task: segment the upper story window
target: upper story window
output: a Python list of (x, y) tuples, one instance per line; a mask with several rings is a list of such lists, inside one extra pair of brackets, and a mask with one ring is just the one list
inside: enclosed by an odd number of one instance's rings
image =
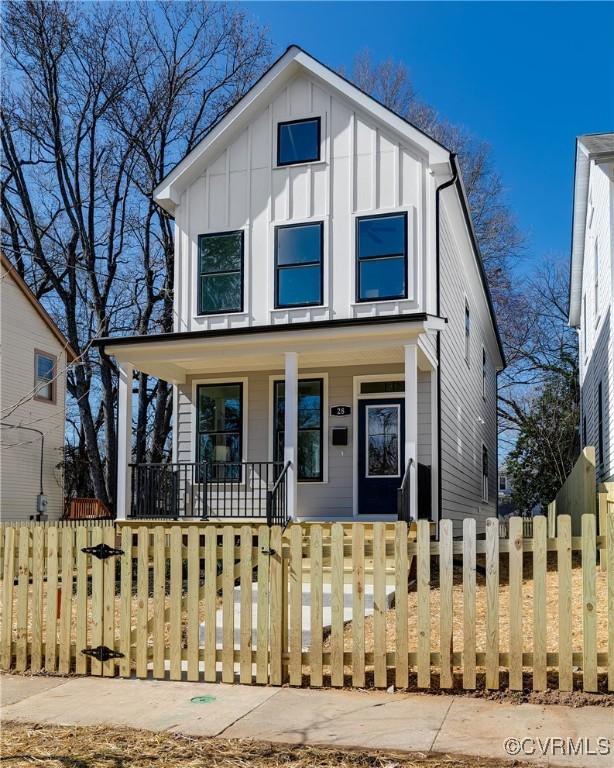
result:
[(323, 283), (322, 258), (323, 250), (323, 223), (281, 226), (275, 229), (275, 307), (279, 308), (322, 305)]
[(244, 240), (242, 231), (202, 235), (199, 239), (198, 314), (212, 314), (243, 311), (243, 302)]
[(483, 399), (486, 399), (487, 379), (487, 359), (486, 352), (484, 348), (482, 348), (482, 395)]
[(597, 324), (599, 317), (599, 255), (598, 238), (595, 237), (593, 248), (594, 251), (593, 256), (594, 282), (594, 314), (595, 324)]
[(56, 399), (56, 384), (55, 380), (56, 374), (56, 366), (57, 358), (53, 355), (35, 350), (34, 399), (47, 402), (55, 403)]
[(356, 299), (360, 302), (407, 298), (407, 217), (404, 213), (357, 218), (356, 248), (357, 256), (357, 294)]
[(307, 119), (284, 122), (278, 124), (277, 145), (277, 165), (281, 166), (316, 161), (320, 161), (320, 117)]
[(469, 306), (467, 301), (465, 301), (464, 329), (465, 337), (465, 360), (468, 366), (470, 363), (470, 344), (471, 322), (470, 311)]

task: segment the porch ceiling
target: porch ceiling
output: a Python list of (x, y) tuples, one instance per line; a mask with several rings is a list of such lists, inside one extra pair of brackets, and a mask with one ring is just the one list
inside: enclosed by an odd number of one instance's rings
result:
[[(190, 374), (225, 373), (254, 370), (279, 370), (284, 368), (284, 354), (289, 351), (298, 353), (300, 369), (360, 364), (395, 363), (404, 364), (404, 344), (419, 343), (430, 328), (426, 323), (413, 321), (405, 323), (360, 325), (356, 327), (318, 328), (316, 323), (313, 328), (276, 333), (252, 332), (206, 338), (165, 339), (154, 341), (114, 344), (105, 344), (105, 351), (122, 363), (131, 364), (135, 369), (174, 383), (183, 383)], [(420, 369), (429, 370), (433, 367), (430, 359), (419, 345), (418, 362)]]

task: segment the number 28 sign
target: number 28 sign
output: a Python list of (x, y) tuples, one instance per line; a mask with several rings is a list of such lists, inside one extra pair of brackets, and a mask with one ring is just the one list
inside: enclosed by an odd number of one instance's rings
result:
[(332, 406), (330, 410), (331, 416), (347, 416), (351, 415), (351, 406), (343, 405), (337, 406)]

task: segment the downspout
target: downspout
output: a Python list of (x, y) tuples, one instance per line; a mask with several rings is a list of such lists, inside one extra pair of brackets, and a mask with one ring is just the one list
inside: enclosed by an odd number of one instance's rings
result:
[[(452, 178), (436, 188), (435, 198), (436, 240), (436, 316), (441, 317), (440, 252), (441, 248), (440, 241), (440, 193), (445, 189), (455, 184), (458, 179), (458, 171), (455, 153), (450, 153), (450, 159), (453, 173)], [(442, 517), (442, 428), (441, 405), (441, 331), (437, 331), (436, 344), (436, 350), (438, 369), (437, 374), (437, 405), (438, 427), (438, 444), (437, 448), (438, 462), (437, 470), (438, 474), (438, 505), (437, 516), (438, 524)]]
[[(44, 432), (34, 428), (11, 424), (5, 422), (1, 422), (1, 425), (13, 429), (19, 429), (34, 432), (41, 436), (40, 466), (40, 474), (39, 478), (40, 492), (40, 496), (44, 496), (43, 481), (43, 471), (44, 449)], [(42, 519), (40, 513), (37, 508), (36, 519), (38, 520)]]

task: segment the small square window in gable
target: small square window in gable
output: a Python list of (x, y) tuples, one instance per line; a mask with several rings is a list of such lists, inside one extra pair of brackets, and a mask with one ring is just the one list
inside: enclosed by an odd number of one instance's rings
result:
[(321, 121), (319, 117), (278, 123), (277, 132), (277, 165), (280, 166), (319, 161), (321, 153)]

